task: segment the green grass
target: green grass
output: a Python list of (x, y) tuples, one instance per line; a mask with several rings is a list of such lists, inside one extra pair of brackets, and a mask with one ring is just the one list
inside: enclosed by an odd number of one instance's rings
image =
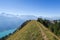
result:
[[(43, 30), (49, 40), (55, 40), (55, 37), (50, 33), (49, 29), (47, 32), (44, 26), (42, 27), (42, 25), (40, 23), (36, 21), (35, 20), (31, 21), (26, 25), (22, 29), (15, 32), (14, 34), (9, 36), (6, 40), (43, 40), (44, 38), (42, 37), (42, 34), (41, 34), (41, 29)], [(58, 40), (57, 37), (56, 40)], [(38, 26), (37, 24), (39, 24)], [(40, 29), (40, 28), (42, 28)], [(44, 27), (44, 28), (43, 28)]]

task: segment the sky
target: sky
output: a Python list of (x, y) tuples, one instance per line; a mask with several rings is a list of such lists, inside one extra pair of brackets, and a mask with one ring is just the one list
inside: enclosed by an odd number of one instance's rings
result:
[(0, 0), (0, 14), (3, 13), (15, 15), (15, 14), (18, 15), (32, 15), (46, 17), (60, 17), (60, 0)]

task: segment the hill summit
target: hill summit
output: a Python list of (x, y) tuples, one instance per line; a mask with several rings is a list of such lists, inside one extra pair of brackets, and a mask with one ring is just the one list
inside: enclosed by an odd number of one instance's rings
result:
[(49, 30), (42, 25), (42, 24), (35, 20), (31, 20), (33, 21), (28, 22), (22, 29), (18, 30), (12, 35), (11, 35), (5, 40), (60, 40), (58, 37)]

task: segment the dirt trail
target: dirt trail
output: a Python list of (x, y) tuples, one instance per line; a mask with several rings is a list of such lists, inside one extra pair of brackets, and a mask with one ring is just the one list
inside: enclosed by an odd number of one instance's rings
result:
[(36, 22), (35, 22), (38, 27), (40, 28), (43, 39), (44, 40), (49, 40), (41, 27), (39, 27), (40, 25)]
[[(40, 25), (40, 29), (43, 36), (44, 35), (43, 39), (44, 37), (44, 40), (49, 40), (47, 37), (46, 33), (43, 31), (51, 31), (49, 30), (42, 25), (41, 23), (37, 22), (36, 23), (39, 27)], [(58, 40), (60, 40), (60, 38), (55, 35), (51, 32), (48, 32)]]
[(43, 29), (51, 32), (48, 32), (57, 39), (60, 40), (60, 38), (53, 33), (49, 30), (47, 29), (49, 28), (45, 28), (40, 22), (40, 27), (41, 25)]

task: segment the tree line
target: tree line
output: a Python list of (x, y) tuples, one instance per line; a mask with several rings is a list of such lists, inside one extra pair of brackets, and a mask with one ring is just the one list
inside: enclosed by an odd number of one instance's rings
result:
[(40, 18), (39, 17), (37, 21), (39, 21), (41, 23), (50, 30), (55, 34), (60, 37), (60, 20), (49, 20)]

